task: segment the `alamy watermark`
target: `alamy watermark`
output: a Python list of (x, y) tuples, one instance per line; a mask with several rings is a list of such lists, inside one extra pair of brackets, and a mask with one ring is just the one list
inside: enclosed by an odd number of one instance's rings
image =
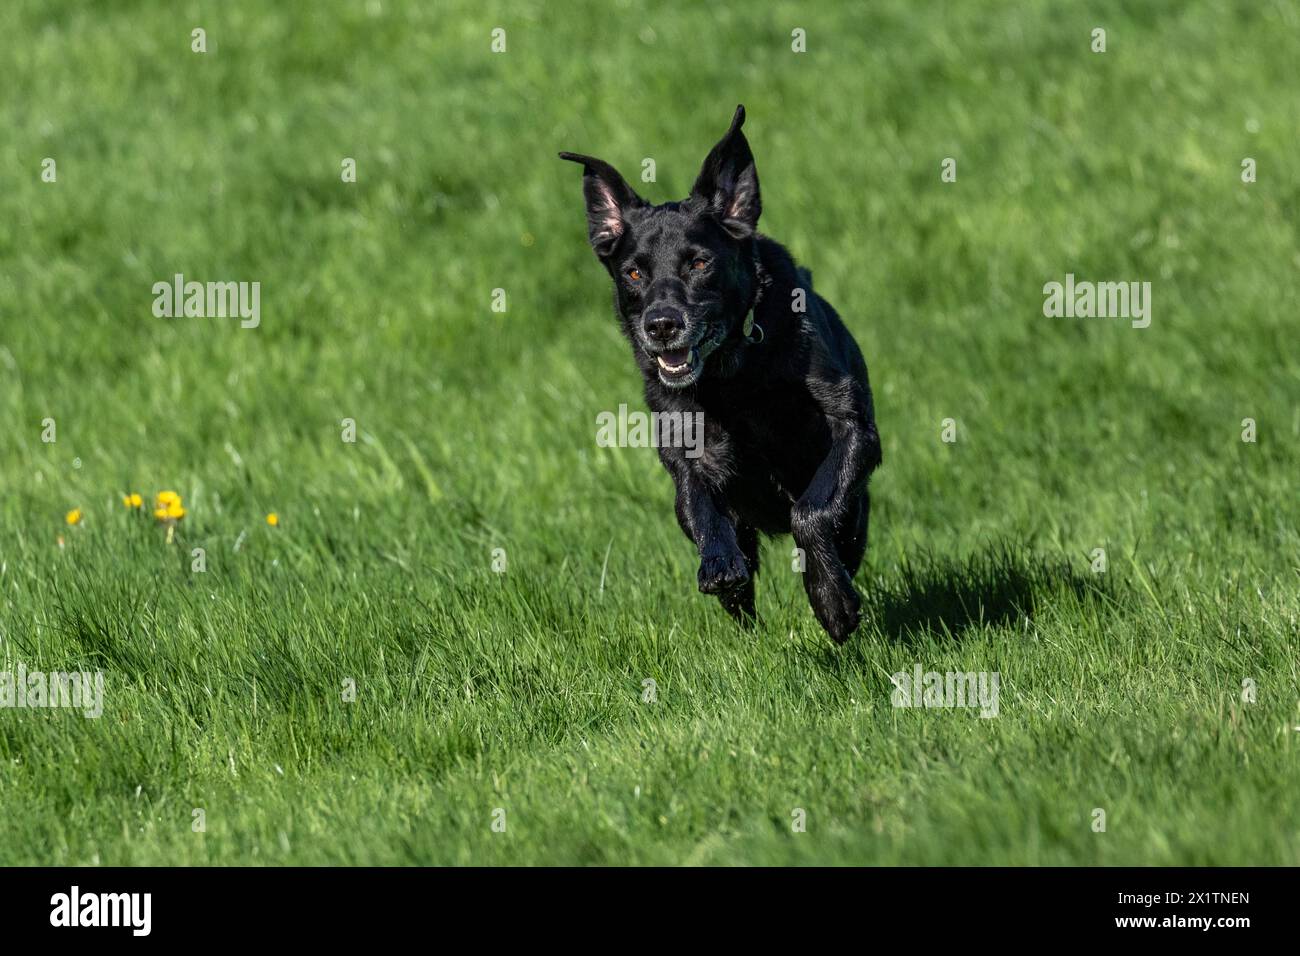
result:
[(627, 404), (619, 404), (618, 412), (602, 411), (596, 417), (596, 443), (598, 447), (627, 447), (684, 448), (686, 458), (697, 459), (704, 453), (704, 412), (652, 412), (629, 411)]
[(1086, 318), (1129, 318), (1133, 328), (1147, 328), (1151, 323), (1151, 285), (1150, 281), (1108, 282), (1075, 281), (1074, 273), (1067, 273), (1064, 283), (1052, 281), (1043, 286), (1044, 303), (1043, 314), (1047, 317)]
[(79, 709), (86, 718), (99, 718), (103, 712), (104, 677), (102, 672), (53, 672), (29, 671), (20, 663), (15, 671), (0, 671), (0, 709), (51, 709), (56, 708)]
[(891, 696), (892, 705), (897, 708), (979, 708), (981, 718), (998, 717), (1000, 685), (1000, 672), (945, 672), (925, 671), (918, 662), (911, 673), (901, 671), (891, 675), (891, 682), (894, 686)]
[(81, 891), (79, 885), (72, 885), (68, 893), (56, 893), (50, 897), (51, 910), (49, 922), (52, 927), (119, 927), (130, 928), (134, 937), (150, 936), (152, 896), (149, 892), (98, 893)]
[(155, 296), (152, 309), (154, 317), (163, 318), (190, 317), (211, 318), (239, 317), (241, 328), (256, 328), (260, 323), (260, 282), (210, 281), (205, 283), (185, 280), (183, 274), (177, 273), (171, 282), (160, 281), (153, 284), (152, 291)]

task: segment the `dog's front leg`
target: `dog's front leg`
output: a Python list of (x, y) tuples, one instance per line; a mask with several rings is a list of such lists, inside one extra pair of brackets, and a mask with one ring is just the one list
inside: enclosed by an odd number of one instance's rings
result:
[(791, 529), (796, 543), (805, 553), (804, 585), (816, 617), (836, 643), (842, 643), (859, 626), (861, 601), (841, 558), (840, 541), (853, 534), (860, 509), (867, 506), (863, 498), (868, 476), (880, 461), (880, 443), (874, 424), (868, 419), (831, 418), (832, 446), (808, 487), (791, 510)]
[(697, 586), (702, 593), (717, 595), (727, 612), (743, 623), (749, 623), (754, 618), (754, 586), (748, 559), (739, 539), (736, 525), (727, 514), (714, 489), (685, 461), (664, 461), (676, 485), (675, 513), (682, 529), (697, 547), (700, 557)]

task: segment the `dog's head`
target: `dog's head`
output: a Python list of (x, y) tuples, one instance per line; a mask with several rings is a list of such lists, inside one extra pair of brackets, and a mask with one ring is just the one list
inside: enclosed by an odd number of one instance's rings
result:
[(654, 206), (639, 197), (612, 166), (596, 158), (565, 152), (560, 157), (583, 165), (589, 238), (594, 251), (614, 281), (617, 306), (642, 368), (672, 389), (688, 387), (706, 373), (706, 360), (725, 343), (738, 341), (742, 324), (756, 297), (755, 234), (761, 207), (758, 181), (752, 152), (741, 130), (746, 115), (742, 105), (736, 110), (730, 129), (707, 156), (688, 199)]

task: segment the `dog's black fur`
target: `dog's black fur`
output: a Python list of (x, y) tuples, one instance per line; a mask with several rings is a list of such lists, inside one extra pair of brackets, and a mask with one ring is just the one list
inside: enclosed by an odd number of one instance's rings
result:
[(792, 533), (805, 558), (804, 585), (817, 619), (836, 642), (843, 642), (860, 624), (860, 599), (851, 582), (866, 549), (869, 505), (868, 477), (882, 461), (866, 367), (859, 348), (833, 308), (812, 290), (811, 273), (798, 267), (782, 245), (756, 232), (761, 205), (754, 159), (741, 129), (746, 114), (740, 106), (725, 137), (708, 154), (689, 199), (652, 206), (637, 195), (611, 165), (589, 156), (561, 152), (561, 157), (582, 164), (590, 243), (614, 281), (616, 308), (644, 378), (647, 403), (656, 412), (704, 413), (704, 447), (700, 457), (689, 458), (682, 447), (661, 447), (658, 454), (676, 484), (676, 514), (681, 527), (700, 550), (699, 590), (717, 595), (728, 612), (744, 624), (754, 621), (754, 577), (758, 570), (758, 534)]

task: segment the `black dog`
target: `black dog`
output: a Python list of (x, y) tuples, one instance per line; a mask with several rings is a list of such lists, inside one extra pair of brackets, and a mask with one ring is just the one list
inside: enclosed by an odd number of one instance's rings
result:
[(704, 448), (700, 457), (690, 458), (681, 447), (659, 447), (660, 458), (675, 482), (677, 520), (700, 552), (699, 590), (717, 595), (729, 613), (744, 624), (754, 621), (754, 576), (758, 570), (758, 535), (792, 532), (804, 558), (804, 585), (816, 617), (834, 640), (842, 643), (860, 624), (860, 599), (851, 582), (866, 549), (869, 505), (867, 480), (882, 458), (865, 363), (856, 344), (833, 308), (812, 290), (811, 273), (798, 267), (783, 246), (756, 232), (761, 206), (753, 155), (741, 129), (746, 114), (740, 106), (725, 137), (709, 152), (688, 199), (654, 206), (641, 199), (610, 164), (588, 156), (561, 152), (561, 158), (582, 164), (590, 244), (614, 281), (616, 308), (643, 375), (648, 404), (653, 412), (704, 413)]

